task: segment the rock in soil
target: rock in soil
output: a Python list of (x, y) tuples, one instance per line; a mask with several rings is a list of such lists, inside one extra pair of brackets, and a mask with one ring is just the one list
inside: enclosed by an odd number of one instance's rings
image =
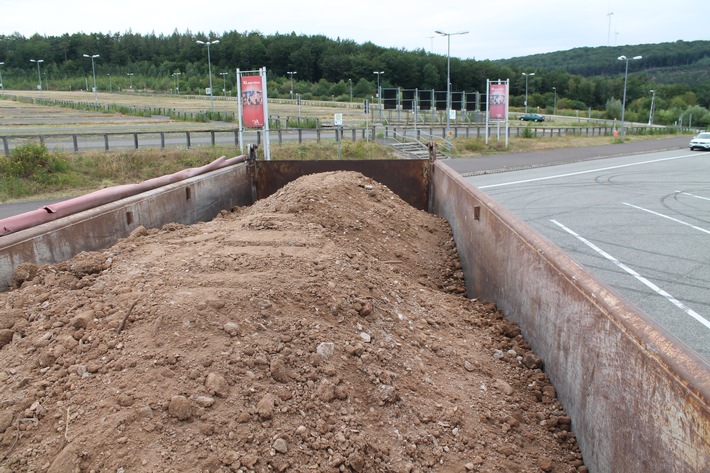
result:
[(584, 468), (571, 426), (539, 361), (516, 327), (489, 302), (466, 298), (460, 262), (448, 223), (439, 217), (410, 207), (384, 186), (355, 172), (335, 172), (302, 177), (252, 206), (225, 211), (212, 221), (188, 226), (172, 224), (154, 230), (139, 229), (107, 250), (81, 254), (62, 264), (20, 268), (15, 289), (0, 294), (0, 400), (0, 471), (211, 472), (464, 472), (574, 472)]

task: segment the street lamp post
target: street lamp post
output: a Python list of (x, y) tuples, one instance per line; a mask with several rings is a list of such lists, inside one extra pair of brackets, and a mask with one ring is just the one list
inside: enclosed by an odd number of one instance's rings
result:
[(380, 76), (385, 73), (383, 72), (385, 71), (373, 71), (373, 73), (377, 75), (377, 89), (378, 105), (380, 124), (381, 122), (382, 115), (381, 102), (380, 79)]
[(210, 45), (219, 44), (219, 40), (208, 41), (206, 42), (198, 40), (195, 43), (203, 45), (207, 45), (208, 55), (208, 68), (210, 88), (211, 111), (214, 111), (214, 107), (212, 85), (211, 63), (210, 50)]
[(625, 135), (624, 122), (625, 110), (626, 94), (627, 88), (628, 66), (630, 60), (638, 60), (642, 59), (642, 56), (637, 56), (630, 58), (622, 55), (617, 58), (619, 60), (625, 61), (625, 66), (624, 85), (622, 106), (621, 125), (621, 138), (623, 142)]
[(133, 89), (132, 82), (132, 78), (134, 75), (134, 73), (127, 73), (127, 77), (128, 75), (130, 79), (130, 87), (131, 91)]
[(553, 109), (553, 115), (556, 115), (556, 106), (557, 96), (556, 87), (553, 87), (554, 94)]
[(453, 35), (461, 35), (468, 34), (468, 31), (459, 32), (455, 33), (448, 33), (441, 31), (434, 31), (438, 34), (447, 37), (447, 95), (446, 118), (446, 134), (448, 138), (450, 131), (451, 98), (451, 91), (450, 68), (450, 37)]
[(226, 98), (226, 77), (228, 74), (228, 72), (221, 72), (220, 74), (223, 78), (223, 93), (225, 100)]
[(96, 79), (95, 70), (94, 59), (100, 56), (98, 54), (92, 55), (83, 54), (83, 57), (91, 58), (92, 65), (93, 81), (93, 85), (95, 97), (95, 102), (98, 103), (97, 90)]
[(525, 76), (525, 112), (527, 115), (528, 109), (528, 76), (533, 76), (535, 75), (534, 71), (533, 73), (522, 73), (523, 76)]
[(293, 75), (298, 73), (295, 71), (291, 72), (287, 72), (288, 75), (290, 75), (291, 87), (290, 94), (292, 100), (294, 97), (294, 90)]
[(179, 76), (182, 74), (179, 72), (175, 72), (172, 74), (175, 78), (175, 83), (176, 95), (179, 95)]
[(649, 119), (649, 125), (653, 125), (654, 112), (655, 98), (655, 90), (649, 90), (652, 94), (652, 100), (650, 108)]
[(44, 60), (42, 59), (34, 60), (36, 59), (30, 59), (30, 61), (36, 63), (37, 65), (38, 73), (39, 87), (41, 97), (42, 95), (42, 85), (40, 69), (40, 63), (44, 62)]

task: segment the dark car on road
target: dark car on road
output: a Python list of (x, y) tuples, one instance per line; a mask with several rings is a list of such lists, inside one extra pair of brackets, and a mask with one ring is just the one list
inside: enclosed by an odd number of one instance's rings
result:
[(519, 120), (524, 121), (530, 121), (541, 122), (545, 121), (545, 120), (544, 116), (534, 113), (530, 113), (532, 114), (527, 114), (520, 116)]

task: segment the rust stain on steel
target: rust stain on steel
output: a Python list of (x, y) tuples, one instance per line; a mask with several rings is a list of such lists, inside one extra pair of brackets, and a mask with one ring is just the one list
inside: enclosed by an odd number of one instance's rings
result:
[(429, 160), (325, 160), (321, 161), (256, 161), (256, 176), (257, 198), (262, 199), (276, 192), (286, 184), (302, 176), (317, 173), (339, 171), (356, 171), (386, 186), (405, 201), (414, 207), (421, 210), (428, 210), (429, 184)]
[(435, 162), (432, 169), (432, 211), (448, 220), (452, 227), (464, 271), (468, 296), (484, 298), (495, 302), (508, 318), (518, 323), (526, 339), (544, 362), (544, 369), (554, 384), (560, 401), (572, 420), (572, 427), (590, 471), (601, 473), (629, 472), (680, 473), (710, 470), (710, 369), (707, 363), (625, 299), (591, 274), (543, 236), (441, 162)]

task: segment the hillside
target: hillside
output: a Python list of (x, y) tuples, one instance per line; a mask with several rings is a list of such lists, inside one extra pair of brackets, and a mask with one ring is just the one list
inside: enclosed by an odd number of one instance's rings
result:
[[(510, 78), (510, 106), (523, 107), (526, 99), (532, 107), (544, 109), (604, 110), (625, 94), (630, 120), (646, 121), (651, 103), (650, 89), (657, 95), (654, 104), (656, 124), (675, 125), (681, 115), (697, 117), (701, 126), (710, 126), (710, 41), (677, 42), (607, 47), (581, 48), (496, 61), (452, 58), (450, 64), (445, 55), (381, 47), (369, 42), (361, 44), (346, 40), (291, 34), (263, 35), (257, 32), (223, 32), (211, 56), (212, 71), (267, 69), (269, 98), (295, 98), (359, 103), (377, 96), (377, 88), (446, 91), (449, 75), (453, 92), (480, 93), (486, 90), (488, 80)], [(59, 37), (0, 35), (0, 58), (4, 58), (3, 73), (6, 90), (37, 90), (39, 71), (27, 66), (33, 57), (42, 57), (43, 88), (64, 91), (88, 89), (93, 64), (81, 55), (86, 50), (95, 51), (100, 57), (95, 81), (98, 91), (158, 91), (166, 94), (203, 95), (210, 67), (201, 46), (194, 41), (205, 35), (176, 32), (168, 36), (125, 34), (78, 33)], [(236, 94), (234, 78), (220, 77), (213, 73), (212, 81), (223, 84), (224, 95)], [(643, 60), (629, 62), (629, 83), (624, 94), (624, 65), (617, 57), (643, 55)], [(620, 104), (613, 106), (606, 118), (620, 118)], [(371, 71), (386, 71), (380, 80)], [(535, 72), (528, 81), (522, 72)], [(297, 76), (289, 75), (289, 71), (297, 71)]]
[(621, 56), (643, 56), (643, 61), (629, 62), (629, 73), (646, 72), (654, 77), (654, 81), (667, 84), (672, 83), (699, 84), (710, 80), (710, 41), (679, 41), (671, 43), (645, 44), (608, 47), (580, 48), (495, 61), (499, 65), (518, 68), (531, 68), (549, 71), (558, 70), (587, 77), (611, 75), (617, 75), (624, 70), (615, 59)]

